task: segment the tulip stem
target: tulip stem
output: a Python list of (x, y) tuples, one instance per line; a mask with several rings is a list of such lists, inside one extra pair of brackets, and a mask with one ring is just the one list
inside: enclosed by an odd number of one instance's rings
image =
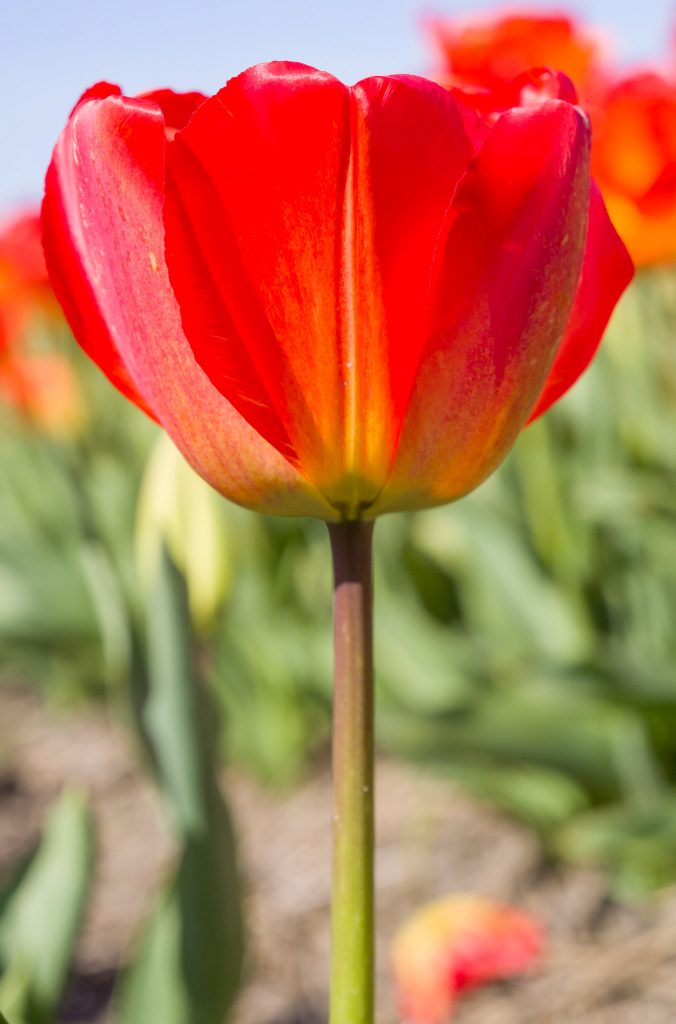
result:
[(374, 1009), (374, 870), (373, 731), (372, 542), (373, 524), (359, 521), (348, 521), (329, 525), (334, 571), (334, 636), (335, 682), (333, 713), (333, 868), (330, 1024), (372, 1024)]

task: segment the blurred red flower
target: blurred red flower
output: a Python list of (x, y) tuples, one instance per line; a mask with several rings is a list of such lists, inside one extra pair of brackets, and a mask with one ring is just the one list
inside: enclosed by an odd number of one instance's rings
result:
[(392, 967), (400, 1012), (406, 1024), (443, 1024), (451, 1018), (458, 996), (467, 990), (524, 972), (540, 959), (544, 946), (544, 932), (538, 921), (524, 911), (471, 894), (461, 894), (442, 898), (420, 909), (396, 933), (392, 946)]
[(592, 149), (593, 172), (602, 190), (611, 218), (638, 266), (676, 260), (676, 76), (671, 80), (656, 73), (643, 73), (620, 79), (607, 90), (594, 113), (594, 141)]
[(592, 171), (604, 197), (611, 218), (637, 266), (676, 260), (676, 78), (654, 72), (623, 76), (603, 60), (602, 49), (590, 30), (563, 14), (521, 13), (475, 15), (470, 19), (438, 19), (431, 24), (433, 40), (442, 57), (441, 79), (447, 86), (461, 89), (476, 108), (487, 114), (505, 109), (505, 94), (514, 78), (532, 68), (548, 67), (565, 73), (574, 82), (593, 124)]
[(77, 432), (84, 420), (84, 406), (81, 392), (74, 373), (66, 358), (55, 352), (28, 353), (14, 352), (8, 357), (0, 357), (0, 399), (10, 405), (29, 423), (45, 433), (70, 435)]
[(40, 239), (40, 221), (37, 213), (24, 211), (0, 226), (0, 351), (17, 342), (26, 329), (30, 319), (37, 311), (58, 312), (48, 277)]
[(598, 35), (583, 27), (566, 14), (540, 11), (498, 11), (472, 15), (466, 18), (435, 18), (428, 23), (430, 38), (441, 59), (441, 74), (445, 84), (456, 85), (466, 90), (489, 94), (511, 81), (528, 68), (544, 66), (561, 71), (574, 82), (580, 92), (596, 88), (602, 72), (603, 45)]
[(80, 424), (83, 413), (82, 398), (72, 369), (66, 359), (57, 352), (30, 352), (30, 333), (40, 318), (48, 324), (63, 323), (61, 311), (55, 299), (47, 274), (40, 237), (40, 218), (36, 212), (25, 211), (10, 219), (0, 230), (0, 400), (14, 408), (24, 418), (39, 428), (49, 432), (72, 431)]
[(589, 179), (589, 129), (581, 110), (560, 99), (507, 111), (493, 127), (438, 84), (410, 76), (367, 79), (350, 89), (324, 72), (296, 64), (278, 63), (250, 68), (205, 102), (164, 92), (130, 100), (114, 86), (98, 85), (79, 102), (57, 144), (47, 178), (43, 214), (44, 241), (52, 281), (77, 339), (119, 389), (162, 423), (197, 471), (227, 497), (258, 510), (338, 520), (448, 502), (472, 489), (501, 462), (523, 425), (561, 395), (585, 368), (633, 268)]

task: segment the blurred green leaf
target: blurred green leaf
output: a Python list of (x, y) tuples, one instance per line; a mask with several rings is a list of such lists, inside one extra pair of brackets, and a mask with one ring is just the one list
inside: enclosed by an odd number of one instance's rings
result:
[(462, 649), (452, 630), (434, 621), (407, 595), (389, 596), (381, 602), (375, 624), (376, 662), (380, 690), (396, 697), (401, 705), (421, 714), (431, 714), (467, 707), (475, 695), (475, 686), (463, 664)]
[(81, 575), (59, 555), (38, 547), (20, 552), (20, 564), (13, 564), (6, 558), (0, 566), (0, 637), (25, 642), (52, 640), (61, 643), (86, 640), (97, 636), (97, 626), (91, 603)]
[(432, 720), (402, 716), (390, 709), (385, 710), (377, 727), (382, 742), (389, 750), (430, 763), (455, 762), (478, 753), (503, 760), (505, 764), (523, 761), (568, 773), (582, 784), (597, 798), (609, 798), (623, 792), (630, 794), (646, 786), (653, 788), (659, 784), (659, 768), (653, 760), (649, 740), (638, 717), (612, 705), (561, 694), (550, 688), (540, 686), (517, 693), (488, 695), (468, 711), (456, 715), (438, 716)]
[(181, 930), (180, 909), (175, 884), (158, 901), (145, 929), (133, 959), (133, 965), (128, 972), (121, 995), (119, 1011), (116, 1018), (123, 1024), (147, 1024), (155, 1019), (165, 1024), (184, 1024), (191, 1020), (190, 1007), (187, 1001), (188, 994), (180, 968), (181, 958)]
[[(46, 1024), (53, 1018), (67, 978), (81, 919), (90, 885), (93, 863), (93, 843), (90, 816), (84, 796), (76, 790), (66, 790), (49, 816), (41, 844), (4, 907), (0, 923), (0, 955), (4, 968), (0, 991), (0, 1002), (9, 1007), (21, 1002), (20, 1013), (28, 1024)], [(17, 989), (23, 989), (22, 997), (17, 997)]]
[(210, 701), (196, 675), (186, 588), (182, 577), (163, 548), (151, 590), (148, 611), (148, 693), (142, 713), (158, 777), (180, 847), (173, 889), (160, 899), (136, 963), (125, 982), (120, 1002), (124, 1021), (155, 1019), (158, 979), (171, 977), (182, 993), (172, 1001), (172, 1018), (187, 1024), (222, 1024), (239, 988), (243, 956), (243, 934), (241, 900), (233, 827), (218, 784), (215, 729)]
[[(258, 564), (244, 569), (236, 590), (235, 600), (228, 609), (215, 641), (212, 675), (215, 695), (226, 712), (227, 753), (270, 785), (284, 786), (297, 779), (310, 751), (326, 736), (331, 694), (332, 641), (329, 608), (321, 608), (311, 615), (300, 610), (279, 579), (271, 578), (259, 553)], [(299, 583), (293, 571), (284, 583), (294, 590)], [(302, 565), (301, 576), (313, 574), (318, 568)], [(325, 594), (330, 595), (327, 575)], [(280, 591), (278, 598), (274, 593), (276, 586)]]
[(584, 787), (563, 773), (540, 767), (519, 765), (511, 766), (493, 762), (490, 758), (478, 759), (474, 762), (468, 758), (456, 766), (452, 766), (444, 773), (461, 782), (472, 792), (482, 799), (488, 799), (506, 812), (528, 823), (545, 836), (554, 828), (561, 825), (588, 807), (589, 800)]
[(656, 889), (676, 882), (676, 796), (670, 795), (658, 801), (631, 802), (594, 810), (577, 817), (558, 831), (553, 838), (554, 849), (565, 858), (577, 863), (604, 868), (611, 874), (617, 894), (625, 898), (636, 898)]
[(523, 651), (553, 659), (562, 664), (580, 662), (588, 653), (591, 636), (578, 601), (546, 576), (534, 560), (522, 540), (506, 519), (483, 514), (468, 501), (453, 510), (453, 516), (436, 513), (434, 545), (428, 549), (449, 569), (461, 574), (461, 601), (465, 614), (481, 636), (501, 638), (505, 653), (513, 655)]
[(0, 997), (3, 1001), (4, 1008), (12, 1024), (30, 1024), (29, 1020), (25, 1015), (29, 1006), (29, 999), (30, 987), (28, 975), (19, 968), (15, 968), (12, 972), (3, 975), (0, 981)]

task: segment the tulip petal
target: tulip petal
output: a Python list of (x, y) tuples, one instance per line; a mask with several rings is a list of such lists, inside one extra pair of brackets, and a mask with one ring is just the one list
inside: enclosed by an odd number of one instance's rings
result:
[(567, 328), (538, 401), (530, 417), (529, 422), (540, 416), (572, 386), (586, 369), (596, 353), (611, 314), (620, 296), (633, 277), (634, 270), (631, 258), (610, 221), (598, 188), (593, 184), (590, 199), (588, 232), (582, 274)]
[[(121, 96), (120, 87), (101, 81), (88, 89), (74, 106), (68, 126), (58, 141), (46, 177), (42, 214), (43, 244), (52, 286), (76, 338), (84, 350), (121, 392), (154, 419), (154, 414), (136, 387), (111, 336), (87, 271), (86, 254), (80, 257), (78, 247), (84, 247), (83, 208), (78, 209), (79, 197), (80, 160), (76, 138), (78, 113), (94, 101)], [(81, 237), (77, 240), (78, 227)]]
[(362, 156), (356, 175), (363, 188), (362, 203), (371, 205), (374, 228), (373, 242), (379, 269), (388, 342), (390, 379), (397, 423), (402, 421), (423, 347), (430, 333), (434, 311), (434, 280), (431, 270), (446, 216), (458, 184), (486, 132), (479, 118), (445, 89), (428, 80), (413, 76), (397, 76), (388, 78), (369, 78), (355, 85), (353, 92), (361, 112), (358, 127), (361, 138), (353, 143), (353, 150)]
[(449, 895), (422, 907), (397, 930), (392, 945), (392, 968), (401, 1014), (409, 1024), (446, 1024), (459, 996), (465, 991), (487, 983), (519, 974), (531, 968), (542, 956), (545, 938), (543, 928), (535, 918), (516, 908), (469, 893)]
[(169, 89), (158, 89), (141, 94), (136, 98), (152, 100), (157, 103), (161, 110), (164, 117), (165, 130), (170, 136), (185, 126), (196, 109), (206, 98), (204, 94), (197, 92), (177, 93)]
[(508, 112), (498, 120), (459, 187), (450, 213), (446, 242), (440, 253), (437, 322), (421, 361), (392, 474), (382, 500), (373, 510), (374, 515), (393, 508), (414, 508), (455, 499), (475, 487), (499, 464), (526, 420), (541, 391), (569, 317), (581, 270), (587, 225), (589, 138), (588, 122), (576, 107), (556, 101)]
[(336, 506), (354, 513), (353, 492), (363, 507), (377, 494), (387, 475), (429, 317), (429, 268), (447, 207), (472, 151), (470, 116), (442, 88), (418, 78), (368, 79), (350, 90), (329, 75), (301, 65), (275, 64), (246, 71), (202, 106), (169, 149), (166, 219), (168, 270), (182, 310), (184, 328), (197, 358), (215, 385), (272, 444), (280, 445), (266, 418), (271, 408), (284, 424), (299, 464)]
[(331, 517), (331, 510), (276, 450), (266, 443), (216, 391), (195, 362), (181, 327), (179, 310), (169, 284), (164, 257), (163, 225), (165, 122), (157, 102), (109, 96), (80, 103), (57, 144), (47, 177), (42, 229), (52, 284), (80, 343), (116, 386), (159, 420), (197, 471), (220, 492), (240, 503), (265, 511)]
[[(360, 300), (353, 292), (367, 290), (372, 268), (368, 258), (358, 264), (362, 277), (343, 273), (343, 261), (356, 244), (350, 207), (350, 101), (348, 89), (332, 76), (301, 65), (273, 64), (251, 69), (236, 78), (200, 108), (169, 149), (166, 222), (168, 263), (172, 283), (181, 306), (184, 327), (196, 356), (214, 384), (268, 441), (296, 461), (337, 507), (350, 504), (352, 485), (344, 480), (358, 463), (364, 476), (377, 478), (378, 470), (353, 448), (368, 441), (369, 431), (356, 429), (354, 410), (359, 401), (356, 392), (369, 384), (377, 403), (378, 386), (357, 347), (351, 308)], [(362, 309), (361, 329), (371, 348), (380, 340), (379, 312)], [(287, 433), (286, 448), (270, 424), (281, 421)], [(368, 238), (363, 242), (364, 256), (370, 251)]]

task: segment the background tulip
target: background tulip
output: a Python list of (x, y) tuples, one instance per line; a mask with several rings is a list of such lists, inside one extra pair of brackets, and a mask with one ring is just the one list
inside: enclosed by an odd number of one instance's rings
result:
[(47, 274), (40, 238), (40, 215), (31, 211), (25, 211), (14, 216), (0, 227), (0, 351), (19, 341), (26, 329), (29, 319), (39, 312), (59, 315)]
[(595, 112), (592, 165), (613, 221), (637, 266), (670, 262), (676, 259), (676, 78), (671, 80), (657, 73), (643, 73), (619, 79), (605, 93)]
[(482, 94), (491, 94), (529, 68), (544, 65), (562, 72), (575, 82), (579, 89), (595, 88), (600, 77), (604, 52), (601, 37), (564, 14), (530, 11), (491, 12), (465, 17), (431, 19), (427, 25), (428, 35), (440, 59), (440, 73), (445, 84), (454, 85)]
[(544, 931), (536, 919), (518, 909), (471, 894), (456, 894), (435, 901), (417, 911), (396, 933), (392, 946), (392, 967), (402, 1016), (408, 1024), (445, 1024), (451, 1017), (458, 996), (467, 990), (526, 971), (540, 958), (544, 944)]
[(0, 399), (33, 426), (48, 433), (70, 435), (78, 430), (84, 420), (84, 403), (73, 370), (64, 356), (55, 351), (32, 351), (29, 344), (30, 331), (42, 323), (50, 331), (62, 327), (63, 319), (49, 282), (40, 239), (40, 221), (38, 213), (27, 211), (15, 216), (0, 229)]
[(34, 427), (52, 435), (73, 436), (82, 426), (85, 419), (85, 409), (80, 390), (71, 367), (67, 360), (58, 353), (13, 353), (0, 359), (0, 399), (9, 405)]

